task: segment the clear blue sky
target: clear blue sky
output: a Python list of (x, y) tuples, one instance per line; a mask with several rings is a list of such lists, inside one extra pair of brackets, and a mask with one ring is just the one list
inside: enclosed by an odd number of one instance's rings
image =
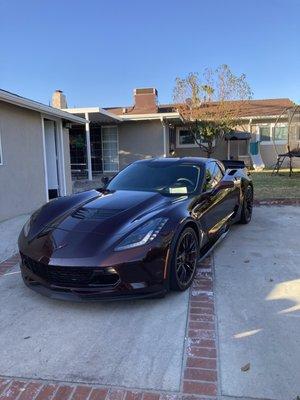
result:
[(158, 89), (160, 103), (171, 102), (175, 76), (183, 76), (192, 71), (200, 71), (206, 67), (214, 67), (227, 62), (236, 74), (245, 73), (254, 92), (254, 98), (289, 97), (300, 104), (300, 0), (118, 0), (0, 0), (0, 87), (48, 104), (54, 89), (62, 89), (67, 95), (69, 106), (123, 106), (132, 104), (132, 88), (153, 86)]

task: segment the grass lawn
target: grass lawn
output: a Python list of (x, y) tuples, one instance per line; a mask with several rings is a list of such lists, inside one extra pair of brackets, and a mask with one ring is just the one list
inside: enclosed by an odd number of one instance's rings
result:
[(279, 175), (271, 175), (273, 170), (264, 170), (260, 172), (250, 171), (253, 179), (255, 197), (257, 200), (276, 199), (300, 199), (300, 169), (294, 169), (293, 174), (291, 178), (289, 176), (289, 170), (285, 169), (280, 170)]

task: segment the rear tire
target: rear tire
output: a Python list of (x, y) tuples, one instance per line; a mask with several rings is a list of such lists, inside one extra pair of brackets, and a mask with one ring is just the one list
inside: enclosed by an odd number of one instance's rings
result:
[(189, 227), (184, 229), (177, 240), (175, 247), (173, 256), (171, 261), (170, 270), (170, 289), (174, 291), (183, 291), (189, 288), (193, 281), (194, 277), (196, 273), (199, 254), (199, 241), (195, 231)]
[(241, 217), (239, 222), (242, 224), (248, 224), (251, 220), (252, 216), (253, 202), (253, 190), (252, 186), (248, 185), (245, 190), (243, 198), (243, 204), (242, 206)]

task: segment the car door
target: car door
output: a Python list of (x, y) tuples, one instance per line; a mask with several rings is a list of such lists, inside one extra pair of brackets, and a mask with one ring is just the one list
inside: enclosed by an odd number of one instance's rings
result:
[(232, 191), (236, 188), (230, 189), (224, 189), (216, 190), (217, 186), (224, 178), (224, 173), (217, 162), (213, 161), (209, 161), (206, 165), (202, 195), (201, 193), (198, 203), (194, 209), (194, 214), (198, 220), (208, 237), (214, 236), (220, 233), (233, 212), (234, 206), (234, 197)]

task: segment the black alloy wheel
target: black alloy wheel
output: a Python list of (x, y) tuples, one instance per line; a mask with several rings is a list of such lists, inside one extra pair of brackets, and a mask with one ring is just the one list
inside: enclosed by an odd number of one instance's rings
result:
[(171, 270), (170, 283), (171, 289), (179, 291), (183, 291), (187, 289), (191, 284), (195, 275), (197, 268), (197, 264), (199, 253), (199, 245), (197, 236), (194, 230), (189, 227), (184, 230), (181, 234), (177, 242), (175, 249), (174, 255), (171, 266)]
[(248, 186), (245, 191), (244, 196), (240, 222), (243, 224), (246, 224), (250, 222), (252, 217), (253, 203), (253, 190), (251, 186)]

